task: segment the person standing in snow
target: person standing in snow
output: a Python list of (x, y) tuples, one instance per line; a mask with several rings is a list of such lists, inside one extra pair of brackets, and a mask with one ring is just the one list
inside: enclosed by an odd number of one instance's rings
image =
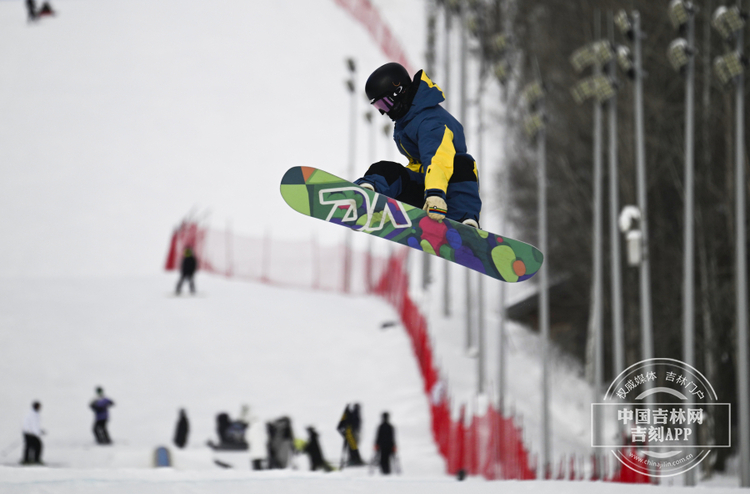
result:
[(195, 286), (193, 278), (195, 273), (197, 270), (197, 261), (194, 255), (191, 247), (185, 247), (180, 271), (181, 273), (180, 278), (176, 287), (176, 294), (180, 296), (183, 282), (187, 281), (189, 285), (191, 293), (195, 295)]
[(250, 459), (253, 470), (263, 470), (265, 461), (267, 461), (268, 451), (267, 427), (259, 417), (253, 414), (249, 414), (248, 422), (249, 426), (248, 432), (250, 449)]
[(314, 427), (311, 426), (307, 427), (308, 439), (304, 447), (304, 451), (309, 456), (310, 462), (310, 468), (313, 472), (319, 469), (329, 472), (333, 470), (331, 466), (325, 459), (318, 438), (318, 434)]
[(360, 435), (362, 423), (360, 405), (359, 403), (354, 403), (351, 408), (351, 415), (350, 417), (352, 429), (355, 439), (358, 445), (360, 442)]
[[(364, 463), (359, 452), (357, 440), (355, 436), (355, 427), (357, 419), (354, 415), (354, 407), (347, 405), (340, 421), (337, 426), (338, 432), (343, 436), (344, 440), (343, 451), (347, 453), (348, 459), (345, 464), (348, 466), (363, 466)], [(342, 468), (344, 464), (344, 459), (342, 456)]]
[(36, 5), (35, 0), (26, 0), (25, 2), (27, 10), (28, 16), (28, 22), (32, 22), (36, 20), (37, 18)]
[(365, 92), (372, 105), (382, 114), (387, 114), (394, 123), (393, 138), (400, 153), (408, 159), (408, 165), (404, 166), (397, 162), (383, 161), (372, 164), (363, 177), (357, 179), (355, 183), (376, 192), (425, 210), (430, 218), (439, 222), (446, 218), (478, 228), (482, 202), (479, 193), (478, 171), (474, 159), (467, 151), (463, 126), (440, 104), (446, 99), (443, 91), (421, 70), (412, 78), (402, 65), (392, 62), (377, 68), (369, 77), (365, 86)]
[(378, 428), (374, 448), (379, 457), (379, 463), (381, 471), (384, 475), (390, 474), (391, 468), (391, 457), (395, 455), (396, 451), (395, 433), (395, 429), (389, 422), (389, 412), (383, 412), (382, 417), (382, 421)]
[(42, 454), (42, 446), (41, 436), (45, 433), (41, 428), (41, 419), (40, 415), (41, 403), (37, 401), (33, 402), (31, 410), (28, 412), (23, 421), (22, 430), (24, 438), (24, 453), (22, 463), (26, 465), (42, 464), (41, 458)]
[(112, 406), (114, 406), (114, 402), (105, 396), (102, 387), (96, 387), (96, 396), (90, 404), (90, 408), (95, 412), (95, 420), (93, 430), (97, 443), (103, 445), (112, 443), (107, 428), (107, 424), (109, 417), (108, 409)]
[(180, 448), (184, 448), (187, 442), (189, 431), (189, 422), (184, 409), (180, 409), (179, 413), (179, 417), (176, 428), (174, 438), (174, 444)]

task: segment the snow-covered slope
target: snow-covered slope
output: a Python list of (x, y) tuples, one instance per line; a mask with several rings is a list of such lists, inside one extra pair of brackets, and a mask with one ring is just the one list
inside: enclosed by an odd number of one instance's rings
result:
[[(412, 474), (441, 475), (444, 467), (431, 438), (427, 403), (421, 391), (421, 380), (405, 333), (397, 327), (381, 331), (380, 322), (396, 316), (381, 300), (285, 290), (205, 276), (198, 277), (199, 295), (175, 297), (169, 292), (175, 280), (171, 274), (140, 278), (17, 280), (0, 282), (0, 310), (1, 344), (0, 375), (4, 376), (0, 390), (0, 463), (14, 463), (20, 458), (20, 422), (33, 399), (43, 402), (43, 424), (46, 431), (44, 459), (54, 466), (119, 468), (150, 467), (153, 447), (171, 444), (179, 407), (185, 407), (191, 422), (190, 447), (174, 459), (177, 468), (215, 468), (205, 441), (215, 438), (215, 414), (225, 411), (236, 418), (242, 404), (249, 404), (253, 413), (264, 420), (290, 415), (298, 437), (306, 438), (305, 427), (312, 424), (319, 431), (323, 451), (337, 464), (342, 443), (335, 429), (346, 402), (359, 401), (363, 408), (363, 452), (369, 457), (381, 411), (389, 410), (398, 429), (404, 471)], [(116, 403), (109, 428), (115, 444), (113, 448), (93, 447), (92, 414), (88, 407), (96, 385), (103, 385)], [(307, 469), (307, 459), (302, 459), (299, 466)]]

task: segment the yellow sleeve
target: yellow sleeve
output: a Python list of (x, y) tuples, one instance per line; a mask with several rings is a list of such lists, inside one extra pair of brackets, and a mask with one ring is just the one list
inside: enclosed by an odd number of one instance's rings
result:
[(453, 174), (453, 165), (456, 152), (453, 142), (453, 132), (445, 125), (443, 137), (427, 168), (425, 176), (425, 190), (438, 189), (445, 192), (449, 181)]

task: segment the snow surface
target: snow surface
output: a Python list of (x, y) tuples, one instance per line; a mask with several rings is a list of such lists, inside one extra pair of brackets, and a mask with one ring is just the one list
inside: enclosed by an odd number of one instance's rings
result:
[[(347, 177), (349, 103), (345, 59), (353, 55), (359, 63), (358, 88), (372, 68), (386, 62), (364, 28), (330, 0), (254, 2), (243, 0), (54, 0), (59, 16), (29, 26), (21, 0), (0, 0), (0, 382), (0, 492), (291, 492), (508, 492), (632, 492), (633, 486), (548, 482), (457, 482), (447, 476), (430, 434), (427, 403), (406, 336), (399, 326), (381, 331), (380, 323), (397, 317), (382, 300), (253, 285), (199, 275), (197, 297), (172, 297), (174, 275), (160, 273), (171, 228), (192, 208), (210, 211), (213, 225), (229, 225), (237, 234), (299, 239), (315, 234), (321, 241), (340, 242), (343, 236), (339, 228), (306, 219), (285, 206), (278, 192), (278, 180), (291, 165), (313, 165)], [(317, 426), (326, 458), (337, 463), (341, 444), (334, 427), (346, 402), (361, 401), (364, 414), (363, 447), (367, 457), (381, 410), (389, 410), (396, 425), (404, 474), (385, 479), (358, 468), (325, 475), (307, 472), (307, 459), (297, 458), (297, 470), (250, 472), (246, 453), (215, 454), (204, 445), (214, 434), (214, 415), (224, 410), (235, 417), (244, 402), (265, 421), (288, 413), (300, 437), (306, 425)], [(438, 314), (443, 263), (433, 263), (436, 282), (428, 292), (413, 291), (427, 311), (441, 364), (457, 399), (472, 402), (476, 361), (463, 353), (462, 310), (445, 319)], [(557, 358), (552, 412), (556, 455), (587, 452), (589, 391), (574, 367)], [(522, 414), (532, 449), (538, 451), (538, 359), (536, 338), (518, 326), (511, 326), (508, 405)], [(424, 42), (423, 1), (373, 0), (417, 67), (423, 63)], [(20, 423), (32, 400), (41, 399), (46, 467), (20, 468)], [(115, 444), (106, 448), (93, 445), (89, 404), (95, 385), (102, 385), (115, 401), (110, 428)], [(185, 407), (192, 423), (189, 447), (173, 452), (174, 469), (151, 469), (153, 448), (169, 444), (180, 407)], [(381, 133), (385, 118), (377, 121), (375, 150), (368, 147), (370, 129), (358, 121), (358, 171), (375, 157), (396, 158), (391, 141)], [(496, 348), (497, 319), (489, 301), (488, 348)], [(502, 143), (488, 142), (485, 172), (489, 176)], [(462, 300), (463, 271), (452, 268), (456, 301)], [(482, 223), (492, 226), (497, 205), (488, 198)], [(497, 299), (497, 284), (487, 284), (487, 301)], [(509, 287), (509, 297), (518, 297), (528, 286)], [(217, 469), (215, 457), (231, 463), (235, 469)], [(422, 263), (412, 255), (415, 278)], [(445, 82), (449, 99), (457, 86)], [(487, 375), (496, 375), (491, 357)]]
[[(441, 474), (444, 466), (431, 439), (427, 402), (421, 392), (421, 380), (405, 333), (397, 327), (381, 331), (379, 322), (397, 317), (385, 302), (367, 297), (344, 297), (313, 292), (299, 292), (205, 276), (198, 277), (199, 295), (175, 297), (168, 291), (175, 281), (171, 274), (140, 278), (102, 279), (17, 280), (0, 283), (0, 322), (3, 326), (1, 375), (15, 377), (3, 380), (0, 416), (5, 418), (0, 425), (1, 462), (17, 462), (21, 456), (20, 421), (32, 400), (41, 399), (43, 426), (46, 431), (44, 460), (53, 465), (77, 468), (151, 468), (153, 448), (171, 443), (179, 407), (186, 408), (191, 422), (190, 449), (175, 452), (174, 468), (216, 468), (205, 442), (215, 438), (215, 414), (225, 411), (235, 418), (245, 402), (263, 421), (289, 414), (299, 437), (306, 438), (304, 427), (312, 424), (319, 430), (323, 452), (337, 465), (342, 441), (335, 429), (346, 402), (359, 401), (363, 408), (363, 451), (369, 457), (381, 411), (389, 410), (398, 430), (403, 470), (412, 474)], [(117, 404), (111, 411), (110, 432), (116, 445), (111, 448), (93, 446), (92, 414), (87, 405), (99, 383)], [(222, 453), (224, 459), (247, 471), (249, 462), (243, 453)], [(362, 320), (362, 313), (378, 314), (369, 321)], [(307, 458), (300, 458), (300, 467), (307, 468)]]

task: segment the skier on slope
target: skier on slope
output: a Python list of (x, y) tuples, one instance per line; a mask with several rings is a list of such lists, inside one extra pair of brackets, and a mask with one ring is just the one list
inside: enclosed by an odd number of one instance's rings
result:
[(402, 65), (392, 62), (377, 68), (369, 77), (365, 86), (365, 92), (371, 103), (382, 114), (386, 114), (395, 122), (393, 137), (400, 153), (409, 159), (407, 167), (395, 162), (381, 161), (371, 165), (363, 177), (354, 182), (361, 186), (425, 210), (432, 219), (442, 221), (445, 217), (478, 228), (481, 203), (479, 192), (478, 173), (475, 161), (467, 152), (463, 127), (451, 114), (439, 104), (445, 100), (444, 92), (421, 70), (412, 79)]

